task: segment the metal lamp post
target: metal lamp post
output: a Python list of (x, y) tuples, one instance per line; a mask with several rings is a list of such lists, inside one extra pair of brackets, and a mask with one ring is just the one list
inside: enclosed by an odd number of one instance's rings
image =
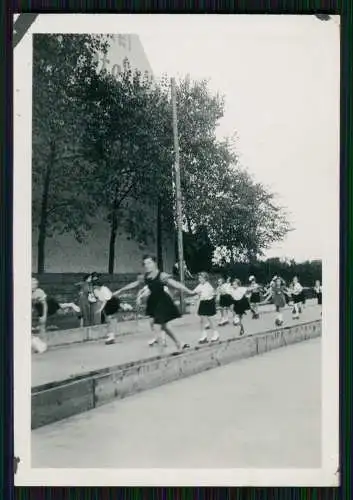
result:
[[(173, 121), (173, 133), (175, 157), (175, 174), (176, 196), (177, 227), (178, 243), (178, 253), (179, 273), (180, 281), (183, 285), (185, 280), (184, 271), (183, 241), (182, 218), (182, 195), (181, 191), (180, 168), (179, 145), (177, 116), (176, 93), (176, 87), (175, 80), (173, 77), (171, 81), (172, 115)], [(180, 292), (180, 309), (183, 314), (185, 311), (184, 296), (183, 292)]]

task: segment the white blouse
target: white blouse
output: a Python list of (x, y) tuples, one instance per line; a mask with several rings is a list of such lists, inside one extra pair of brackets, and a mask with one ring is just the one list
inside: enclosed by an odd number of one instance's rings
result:
[(218, 293), (221, 295), (231, 295), (232, 293), (232, 288), (231, 284), (228, 283), (224, 283), (218, 287)]
[(232, 290), (232, 295), (233, 299), (238, 301), (242, 299), (246, 294), (247, 292), (247, 288), (245, 287), (239, 287), (235, 289), (234, 287)]
[(299, 295), (303, 290), (303, 288), (300, 283), (296, 283), (296, 284), (292, 286), (292, 290), (291, 290), (294, 295)]
[(110, 300), (111, 299), (113, 295), (109, 288), (105, 286), (100, 286), (102, 287), (96, 288), (94, 290), (94, 294), (97, 299), (102, 302), (106, 302)]
[(209, 283), (205, 283), (203, 284), (199, 284), (194, 290), (199, 296), (201, 300), (211, 300), (213, 299), (215, 295), (215, 291), (211, 284)]

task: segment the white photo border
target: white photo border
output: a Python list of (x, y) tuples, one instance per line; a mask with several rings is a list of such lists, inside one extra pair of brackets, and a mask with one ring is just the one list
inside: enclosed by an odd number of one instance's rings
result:
[[(337, 163), (333, 167), (330, 185), (322, 188), (330, 193), (326, 200), (327, 211), (322, 216), (328, 235), (323, 251), (323, 283), (325, 294), (323, 317), (322, 356), (322, 469), (113, 469), (36, 469), (31, 467), (31, 348), (28, 332), (31, 314), (30, 301), (31, 253), (31, 167), (32, 63), (32, 35), (36, 33), (118, 33), (135, 33), (139, 35), (153, 31), (156, 36), (162, 36), (166, 31), (178, 34), (182, 23), (184, 29), (203, 30), (212, 33), (232, 31), (232, 16), (216, 15), (127, 15), (79, 14), (40, 14), (14, 51), (14, 246), (13, 251), (14, 271), (14, 451), (20, 461), (15, 479), (15, 486), (231, 486), (339, 486), (338, 466), (339, 460), (339, 247), (339, 208), (340, 204), (339, 181), (339, 81), (337, 87)], [(245, 22), (261, 23), (264, 15), (243, 16)], [(298, 24), (307, 15), (296, 16)], [(339, 37), (338, 33), (337, 52), (339, 58)], [(162, 43), (161, 50), (166, 50)]]

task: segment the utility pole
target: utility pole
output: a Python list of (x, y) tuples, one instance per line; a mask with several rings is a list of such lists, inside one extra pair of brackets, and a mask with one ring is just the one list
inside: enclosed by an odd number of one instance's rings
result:
[[(183, 244), (182, 217), (182, 197), (181, 192), (180, 169), (179, 146), (177, 114), (176, 95), (176, 89), (175, 78), (171, 78), (171, 87), (172, 107), (173, 129), (175, 160), (175, 173), (176, 195), (177, 228), (178, 242), (178, 252), (179, 272), (180, 282), (184, 285), (185, 278), (184, 277), (184, 267)], [(180, 307), (182, 314), (185, 312), (184, 303), (184, 296), (183, 292), (180, 292)]]

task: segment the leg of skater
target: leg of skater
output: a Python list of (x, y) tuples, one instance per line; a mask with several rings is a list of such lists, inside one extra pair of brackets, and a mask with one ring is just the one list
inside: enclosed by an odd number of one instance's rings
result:
[(165, 324), (161, 324), (161, 330), (165, 332), (171, 339), (175, 344), (178, 350), (181, 350), (185, 348), (187, 348), (190, 346), (187, 344), (182, 344), (177, 338), (167, 323), (163, 323)]
[[(162, 329), (160, 329), (158, 335), (157, 341), (162, 347), (166, 347), (167, 345), (166, 332)], [(152, 322), (152, 329), (154, 329), (154, 319)]]
[(230, 309), (229, 307), (225, 307), (225, 324), (228, 324), (229, 323)]
[(47, 349), (47, 344), (45, 340), (46, 330), (46, 325), (45, 318), (42, 317), (38, 318), (36, 330), (37, 330), (37, 334), (31, 336), (31, 346), (33, 350), (37, 353), (41, 354), (45, 352)]
[(150, 329), (153, 336), (151, 340), (150, 340), (148, 344), (152, 347), (153, 346), (157, 344), (158, 344), (158, 338), (155, 332), (154, 318), (150, 318), (149, 323)]
[(156, 347), (158, 352), (160, 355), (164, 354), (164, 351), (167, 346), (166, 335), (165, 330), (163, 330), (162, 325), (158, 325), (161, 327), (156, 330), (154, 321), (152, 320), (150, 325), (153, 332), (155, 332), (155, 336), (153, 340), (155, 344), (149, 344)]
[(209, 342), (208, 341), (208, 340), (205, 318), (204, 316), (199, 316), (200, 318), (200, 322), (201, 336), (199, 340), (200, 345), (201, 344)]
[(276, 306), (276, 313), (277, 311), (275, 322), (276, 326), (281, 326), (283, 323), (283, 315), (279, 306)]
[(239, 335), (242, 336), (243, 336), (245, 332), (244, 327), (242, 320), (243, 320), (243, 315), (239, 315), (239, 322), (240, 330)]
[(225, 320), (225, 309), (224, 307), (220, 307), (220, 319), (218, 323), (219, 326), (222, 326), (224, 324)]
[(208, 322), (213, 333), (213, 335), (211, 339), (211, 342), (215, 342), (219, 340), (219, 334), (215, 327), (212, 317), (207, 317)]
[(105, 343), (108, 345), (114, 344), (116, 339), (117, 327), (117, 319), (114, 317), (109, 315), (105, 315), (105, 322), (107, 331), (107, 335)]

